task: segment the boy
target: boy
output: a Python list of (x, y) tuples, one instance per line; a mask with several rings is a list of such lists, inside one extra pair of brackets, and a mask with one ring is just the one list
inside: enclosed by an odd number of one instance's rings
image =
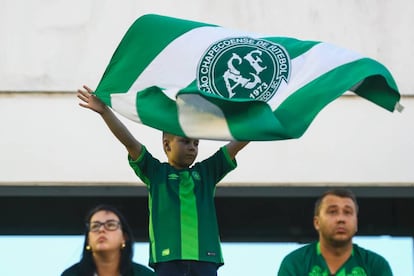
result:
[(215, 186), (226, 174), (236, 167), (235, 155), (249, 143), (233, 141), (224, 146), (209, 158), (190, 167), (197, 157), (199, 140), (163, 133), (163, 147), (168, 159), (168, 163), (162, 163), (151, 155), (143, 145), (135, 139), (128, 130), (109, 108), (93, 95), (93, 91), (88, 86), (83, 86), (84, 90), (78, 89), (78, 97), (81, 101), (80, 106), (90, 109), (100, 114), (109, 128), (116, 137), (127, 149), (129, 163), (137, 175), (147, 186), (149, 193), (149, 199), (150, 223), (149, 227), (150, 245), (150, 264), (159, 276), (190, 275), (201, 275), (206, 276), (217, 275), (217, 268), (223, 264), (214, 200)]

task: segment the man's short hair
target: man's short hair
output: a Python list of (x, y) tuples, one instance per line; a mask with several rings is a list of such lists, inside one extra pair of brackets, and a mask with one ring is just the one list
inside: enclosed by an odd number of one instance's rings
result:
[(315, 203), (314, 211), (314, 215), (317, 216), (319, 215), (321, 204), (323, 200), (326, 196), (331, 195), (337, 196), (343, 198), (350, 198), (354, 203), (356, 208), (356, 212), (357, 214), (359, 208), (355, 194), (350, 190), (348, 189), (344, 189), (340, 188), (338, 189), (332, 189), (325, 192), (319, 197)]

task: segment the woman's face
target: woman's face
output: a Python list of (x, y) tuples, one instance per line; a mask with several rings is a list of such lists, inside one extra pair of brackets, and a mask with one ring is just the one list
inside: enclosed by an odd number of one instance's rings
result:
[(120, 251), (122, 246), (125, 242), (125, 238), (122, 231), (119, 219), (113, 212), (107, 211), (102, 210), (95, 213), (91, 218), (89, 222), (89, 228), (88, 239), (92, 252), (96, 253), (101, 252)]

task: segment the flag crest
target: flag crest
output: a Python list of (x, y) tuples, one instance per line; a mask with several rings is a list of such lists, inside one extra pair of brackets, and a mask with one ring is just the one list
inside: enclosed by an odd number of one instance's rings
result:
[(364, 98), (390, 111), (394, 111), (400, 98), (397, 86), (391, 74), (381, 63), (352, 51), (327, 43), (315, 41), (304, 41), (287, 37), (269, 36), (229, 29), (210, 24), (150, 14), (138, 18), (128, 30), (115, 51), (101, 79), (95, 92), (98, 97), (120, 114), (132, 120), (160, 130), (187, 137), (218, 140), (281, 140), (301, 137), (316, 116), (324, 107), (347, 91), (351, 91)]

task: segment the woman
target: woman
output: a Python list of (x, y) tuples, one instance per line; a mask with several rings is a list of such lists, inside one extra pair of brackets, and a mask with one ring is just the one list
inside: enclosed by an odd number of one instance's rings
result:
[(145, 266), (132, 262), (133, 252), (133, 239), (132, 232), (124, 216), (115, 208), (109, 205), (99, 205), (91, 210), (86, 218), (86, 229), (84, 246), (81, 260), (64, 271), (60, 276), (146, 276), (155, 275), (155, 273)]

